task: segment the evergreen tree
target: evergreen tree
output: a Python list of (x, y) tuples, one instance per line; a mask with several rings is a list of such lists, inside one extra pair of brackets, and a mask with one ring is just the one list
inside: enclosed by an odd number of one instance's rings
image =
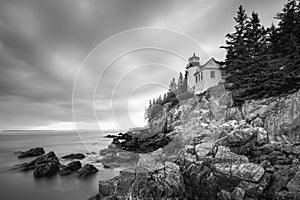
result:
[(272, 77), (268, 82), (273, 92), (268, 96), (274, 95), (278, 95), (286, 93), (292, 92), (300, 88), (300, 62), (299, 64), (300, 56), (300, 19), (299, 15), (300, 11), (299, 6), (299, 0), (290, 0), (285, 4), (281, 13), (278, 13), (276, 17), (279, 21), (277, 30), (272, 34), (270, 39), (272, 44), (270, 50), (271, 54), (272, 68)]
[(165, 102), (167, 98), (167, 94), (165, 93), (164, 92), (163, 98), (163, 102)]
[(242, 6), (240, 6), (237, 13), (237, 17), (234, 18), (237, 24), (234, 33), (226, 35), (226, 46), (221, 47), (227, 50), (224, 69), (226, 76), (227, 88), (232, 91), (235, 102), (239, 104), (248, 99), (257, 99), (265, 97), (275, 96), (289, 93), (300, 89), (300, 0), (288, 0), (281, 13), (277, 14), (276, 19), (280, 20), (277, 27), (272, 24), (271, 28), (265, 29), (261, 24), (257, 13), (253, 12), (250, 18), (248, 18)]
[(246, 42), (245, 38), (247, 17), (245, 10), (242, 6), (240, 6), (237, 13), (237, 17), (234, 18), (237, 24), (235, 27), (235, 32), (230, 34), (225, 35), (227, 39), (226, 42), (226, 46), (222, 46), (221, 48), (223, 48), (227, 50), (227, 52), (225, 62), (225, 66), (223, 69), (225, 72), (226, 76), (226, 80), (228, 84), (229, 89), (234, 90), (238, 89), (240, 86), (241, 77), (244, 75), (243, 71), (245, 68), (245, 61), (246, 61), (248, 57), (248, 53), (246, 47)]
[(244, 64), (245, 64), (243, 72), (243, 77), (241, 77), (239, 92), (236, 94), (237, 101), (243, 102), (244, 100), (251, 99), (255, 99), (259, 98), (264, 95), (263, 93), (262, 82), (269, 72), (267, 70), (267, 66), (265, 61), (267, 60), (266, 52), (267, 50), (267, 32), (263, 26), (261, 25), (260, 20), (257, 13), (253, 12), (252, 11), (252, 15), (246, 23), (246, 29), (244, 38), (245, 38), (248, 57)]
[(177, 89), (177, 85), (174, 77), (170, 83), (169, 88), (170, 93), (171, 92), (176, 93)]
[(180, 72), (178, 79), (177, 86), (177, 95), (182, 94), (184, 91), (184, 81), (183, 74)]

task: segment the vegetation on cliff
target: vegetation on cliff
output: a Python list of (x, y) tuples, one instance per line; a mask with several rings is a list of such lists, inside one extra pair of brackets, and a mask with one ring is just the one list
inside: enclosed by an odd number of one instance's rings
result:
[(300, 4), (299, 0), (289, 0), (284, 6), (282, 12), (277, 14), (275, 18), (279, 20), (278, 26), (273, 25), (269, 28), (266, 28), (261, 25), (258, 14), (253, 12), (249, 18), (241, 5), (237, 12), (237, 16), (234, 18), (236, 23), (235, 28), (235, 32), (226, 35), (226, 46), (221, 47), (227, 50), (224, 70), (226, 77), (227, 89), (232, 91), (234, 100), (238, 104), (242, 104), (245, 100), (260, 99), (266, 97), (277, 96), (291, 93), (297, 91), (300, 87)]

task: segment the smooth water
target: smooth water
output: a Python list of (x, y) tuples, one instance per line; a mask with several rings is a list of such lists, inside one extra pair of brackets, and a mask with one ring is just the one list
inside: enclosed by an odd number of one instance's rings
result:
[[(99, 159), (99, 150), (107, 147), (111, 140), (96, 132), (87, 131), (79, 135), (74, 131), (5, 131), (0, 133), (0, 199), (3, 200), (74, 200), (83, 200), (98, 192), (98, 181), (108, 179), (117, 175), (118, 171), (111, 169), (103, 169), (102, 164), (96, 161)], [(80, 162), (84, 163), (90, 163), (97, 167), (99, 171), (96, 175), (85, 179), (79, 179), (76, 175), (62, 176), (57, 175), (50, 178), (42, 178), (38, 179), (34, 178), (32, 171), (26, 172), (20, 172), (11, 170), (14, 165), (33, 160), (35, 158), (18, 159), (16, 152), (39, 146), (44, 148), (46, 152), (50, 151), (54, 151), (59, 158), (70, 153), (84, 153), (88, 156)], [(63, 164), (67, 161), (60, 160)]]

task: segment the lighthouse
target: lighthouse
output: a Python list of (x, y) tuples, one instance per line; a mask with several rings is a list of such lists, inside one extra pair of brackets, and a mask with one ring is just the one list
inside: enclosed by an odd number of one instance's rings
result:
[(188, 59), (188, 63), (186, 67), (187, 79), (187, 86), (189, 91), (193, 91), (195, 86), (196, 82), (194, 75), (195, 74), (197, 69), (200, 68), (200, 59), (199, 57), (195, 55), (195, 53), (194, 52), (193, 56)]

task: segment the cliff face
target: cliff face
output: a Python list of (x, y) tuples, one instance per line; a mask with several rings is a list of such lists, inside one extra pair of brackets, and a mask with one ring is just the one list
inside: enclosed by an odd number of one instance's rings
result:
[(245, 120), (250, 123), (255, 121), (261, 120), (262, 126), (267, 130), (269, 142), (287, 142), (300, 143), (300, 91), (287, 96), (270, 98), (256, 101), (247, 101), (240, 107), (230, 107), (231, 102), (230, 93), (223, 93), (214, 96), (212, 95), (209, 100), (205, 98), (200, 99), (195, 97), (186, 101), (182, 102), (174, 108), (170, 109), (167, 107), (170, 105), (165, 105), (163, 115), (151, 121), (150, 126), (154, 132), (158, 132), (167, 127), (168, 131), (172, 131), (178, 126), (184, 124), (192, 119), (200, 116), (207, 121), (221, 121), (223, 122), (231, 120)]
[[(117, 177), (109, 181), (100, 182), (98, 198), (108, 196), (119, 199), (221, 199), (225, 200), (234, 199), (300, 199), (300, 160), (299, 129), (299, 103), (300, 91), (289, 96), (278, 98), (271, 98), (259, 101), (246, 102), (241, 108), (229, 107), (232, 103), (229, 93), (212, 93), (203, 97), (197, 97), (187, 100), (172, 108), (165, 104), (163, 114), (150, 122), (149, 127), (151, 134), (148, 139), (139, 140), (130, 135), (130, 140), (125, 143), (138, 140), (155, 145), (160, 144), (160, 138), (168, 138), (168, 142), (162, 146), (158, 145), (156, 150), (147, 154), (143, 153), (136, 154), (136, 161), (134, 165), (134, 173), (122, 173)], [(109, 192), (104, 193), (103, 188), (110, 188)]]
[(247, 102), (243, 105), (242, 110), (242, 114), (245, 119), (253, 120), (255, 117), (259, 117), (263, 120), (265, 128), (269, 134), (270, 141), (275, 141), (282, 142), (286, 141), (295, 142), (300, 142), (300, 91), (288, 96), (279, 98), (271, 98), (258, 101)]

